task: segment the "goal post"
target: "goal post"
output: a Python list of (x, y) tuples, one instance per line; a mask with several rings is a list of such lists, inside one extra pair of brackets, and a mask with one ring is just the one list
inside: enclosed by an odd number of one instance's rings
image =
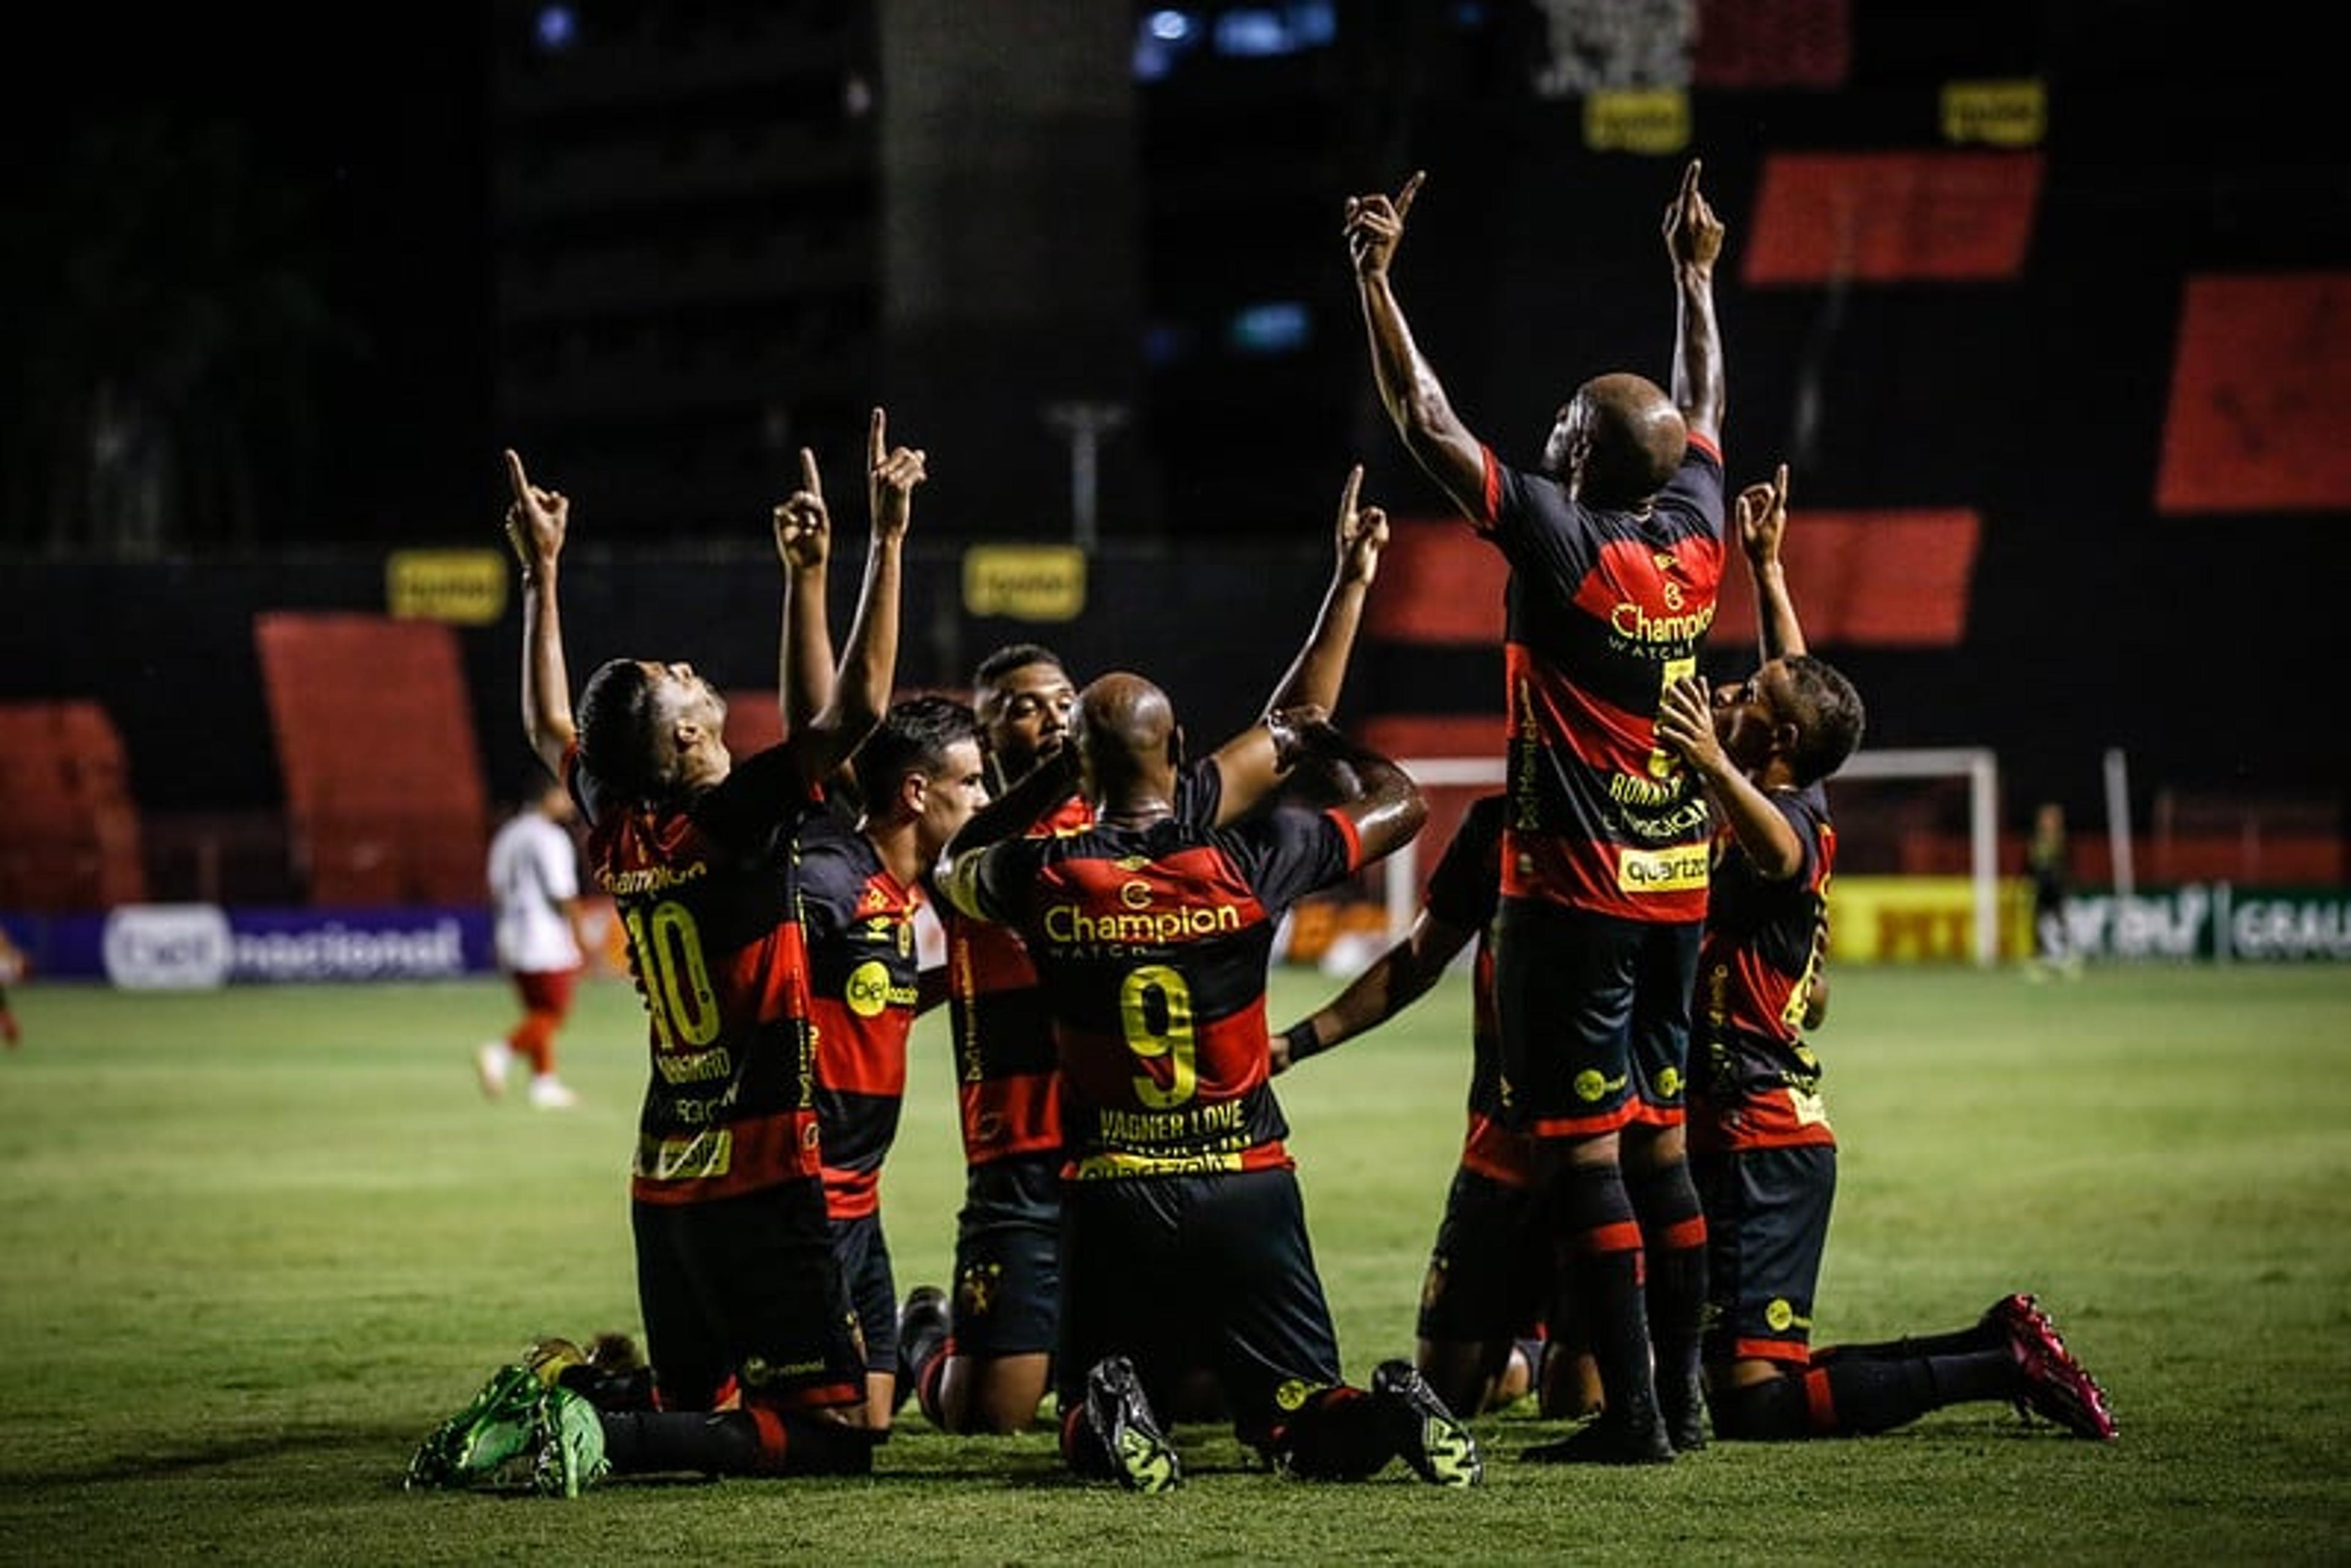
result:
[[(1996, 753), (1988, 747), (1889, 747), (1857, 751), (1829, 781), (1834, 820), (1839, 815), (1835, 797), (1840, 783), (1907, 779), (1959, 785), (1966, 796), (1966, 851), (1972, 960), (1978, 967), (1995, 967), (2000, 956), (1999, 772)], [(1432, 803), (1429, 829), (1387, 857), (1383, 874), (1383, 898), (1389, 940), (1400, 939), (1411, 927), (1426, 877), (1470, 798), (1502, 787), (1507, 777), (1502, 757), (1399, 758), (1399, 765), (1421, 785)]]

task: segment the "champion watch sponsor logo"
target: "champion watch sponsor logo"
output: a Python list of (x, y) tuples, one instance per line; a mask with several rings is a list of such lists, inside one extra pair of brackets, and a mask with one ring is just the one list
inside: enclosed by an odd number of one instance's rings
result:
[(1610, 614), (1611, 630), (1628, 642), (1656, 644), (1677, 644), (1695, 643), (1703, 637), (1714, 620), (1715, 607), (1710, 602), (1696, 612), (1651, 614), (1643, 605), (1627, 601), (1614, 604)]
[(1075, 904), (1054, 904), (1045, 911), (1043, 932), (1050, 942), (1070, 945), (1164, 946), (1240, 931), (1244, 925), (1240, 911), (1229, 904), (1091, 914)]

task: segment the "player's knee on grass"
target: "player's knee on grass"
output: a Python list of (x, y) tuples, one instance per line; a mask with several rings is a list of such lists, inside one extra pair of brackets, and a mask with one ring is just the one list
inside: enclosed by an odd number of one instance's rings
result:
[(1708, 1401), (1716, 1438), (1728, 1441), (1796, 1441), (1811, 1436), (1811, 1423), (1803, 1385), (1800, 1378), (1780, 1375), (1734, 1387), (1709, 1388)]
[(1318, 1391), (1280, 1425), (1267, 1447), (1268, 1455), (1283, 1471), (1303, 1479), (1340, 1481), (1362, 1480), (1379, 1471), (1396, 1455), (1394, 1437), (1376, 1405), (1365, 1391), (1346, 1385)]

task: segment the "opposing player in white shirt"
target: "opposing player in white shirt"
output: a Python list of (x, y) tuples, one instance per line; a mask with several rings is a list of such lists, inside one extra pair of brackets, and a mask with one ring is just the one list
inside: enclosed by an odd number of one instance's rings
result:
[(529, 1103), (540, 1110), (570, 1108), (577, 1096), (556, 1074), (555, 1039), (568, 1015), (586, 946), (581, 933), (577, 847), (566, 826), (574, 817), (573, 802), (559, 781), (538, 774), (523, 807), (495, 833), (487, 857), (487, 879), (493, 904), (495, 953), (521, 1001), (522, 1018), (504, 1038), (485, 1042), (475, 1053), (482, 1091), (492, 1098), (502, 1096), (517, 1059), (530, 1062)]

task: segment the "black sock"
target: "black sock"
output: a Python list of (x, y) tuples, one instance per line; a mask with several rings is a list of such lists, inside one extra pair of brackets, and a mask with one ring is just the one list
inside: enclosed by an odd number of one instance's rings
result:
[(1995, 1327), (1980, 1323), (1967, 1329), (1917, 1336), (1907, 1336), (1894, 1341), (1842, 1344), (1823, 1349), (1813, 1358), (1817, 1365), (1839, 1357), (1894, 1360), (1956, 1355), (2004, 1347), (2005, 1336)]
[(917, 1405), (932, 1424), (944, 1429), (946, 1426), (942, 1397), (942, 1385), (947, 1364), (956, 1352), (953, 1334), (942, 1334), (925, 1344), (909, 1360), (913, 1370), (913, 1393)]
[(1878, 1433), (1904, 1425), (1944, 1403), (1938, 1396), (1928, 1363), (1921, 1359), (1896, 1361), (1849, 1357), (1713, 1394), (1709, 1402), (1717, 1437), (1734, 1441), (1789, 1441)]
[(1268, 1446), (1269, 1453), (1290, 1474), (1308, 1479), (1356, 1480), (1374, 1475), (1396, 1455), (1394, 1438), (1378, 1406), (1364, 1389), (1342, 1385), (1324, 1389), (1311, 1397), (1276, 1430)]
[(712, 1475), (746, 1475), (758, 1472), (759, 1447), (758, 1427), (745, 1412), (678, 1412), (641, 1410), (601, 1411), (606, 1457), (615, 1475), (687, 1470)]
[(1614, 1165), (1570, 1165), (1552, 1181), (1550, 1189), (1555, 1207), (1557, 1236), (1569, 1281), (1569, 1298), (1593, 1359), (1604, 1393), (1604, 1420), (1633, 1431), (1655, 1429), (1658, 1419), (1648, 1320), (1645, 1305), (1641, 1234), (1621, 1172)]
[(877, 1434), (864, 1428), (797, 1414), (756, 1408), (716, 1412), (602, 1412), (606, 1458), (615, 1474), (683, 1470), (725, 1476), (800, 1474), (862, 1474), (870, 1472)]
[(1627, 1173), (1625, 1186), (1642, 1229), (1646, 1270), (1646, 1304), (1661, 1397), (1670, 1404), (1696, 1385), (1699, 1374), (1699, 1339), (1708, 1288), (1707, 1230), (1687, 1161), (1677, 1159), (1658, 1167)]
[(601, 1411), (616, 1413), (653, 1410), (653, 1375), (648, 1367), (609, 1372), (590, 1363), (565, 1367), (557, 1379), (561, 1385), (585, 1396)]
[(1738, 1441), (1792, 1441), (1812, 1437), (1802, 1377), (1799, 1375), (1777, 1376), (1709, 1393), (1709, 1405), (1715, 1436), (1718, 1439)]
[(1063, 1414), (1061, 1424), (1060, 1448), (1065, 1463), (1074, 1474), (1093, 1479), (1113, 1479), (1118, 1471), (1104, 1435), (1098, 1431), (1089, 1418), (1083, 1393), (1081, 1389), (1074, 1396), (1064, 1390), (1061, 1399)]

